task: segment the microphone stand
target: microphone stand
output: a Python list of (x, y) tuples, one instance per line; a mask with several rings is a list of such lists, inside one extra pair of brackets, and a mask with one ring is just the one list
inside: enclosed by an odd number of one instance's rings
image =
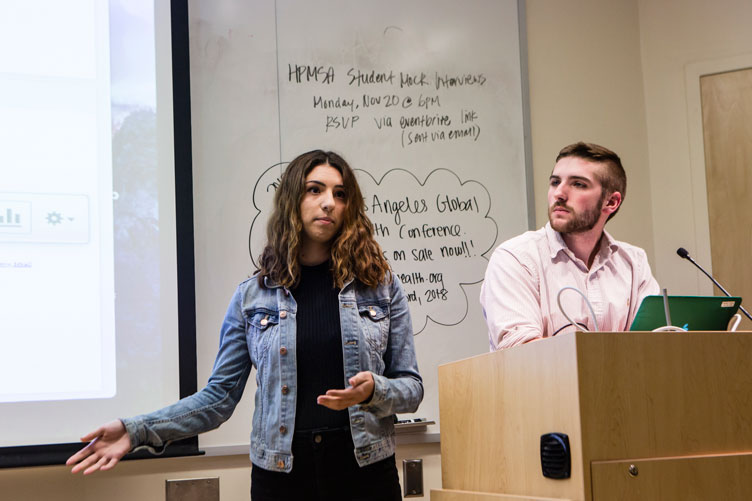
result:
[[(697, 263), (695, 261), (684, 248), (677, 249), (677, 254), (681, 257), (688, 260), (693, 264), (709, 278), (727, 297), (731, 297), (730, 293), (702, 267)], [(748, 311), (740, 304), (739, 309), (745, 314), (748, 319), (752, 320), (752, 317)]]

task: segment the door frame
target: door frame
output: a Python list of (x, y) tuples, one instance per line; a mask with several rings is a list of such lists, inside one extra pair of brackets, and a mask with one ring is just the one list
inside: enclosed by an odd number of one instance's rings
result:
[[(686, 91), (688, 135), (690, 164), (690, 182), (692, 189), (691, 197), (693, 203), (695, 240), (693, 253), (702, 264), (712, 273), (712, 264), (707, 191), (705, 158), (700, 81), (700, 77), (715, 74), (747, 69), (752, 68), (752, 53), (729, 57), (688, 64), (685, 68), (685, 87)], [(713, 294), (713, 285), (707, 280), (700, 288), (700, 294)]]

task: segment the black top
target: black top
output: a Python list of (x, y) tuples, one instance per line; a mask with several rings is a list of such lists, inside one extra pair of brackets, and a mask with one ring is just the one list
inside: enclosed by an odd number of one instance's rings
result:
[(297, 305), (297, 379), (298, 391), (296, 411), (295, 430), (300, 431), (324, 428), (335, 428), (346, 427), (350, 424), (347, 410), (335, 411), (320, 405), (316, 402), (317, 396), (325, 394), (328, 389), (343, 389), (345, 385), (344, 367), (338, 296), (340, 290), (333, 285), (330, 261), (314, 266), (301, 266), (301, 274), (298, 286), (291, 290)]

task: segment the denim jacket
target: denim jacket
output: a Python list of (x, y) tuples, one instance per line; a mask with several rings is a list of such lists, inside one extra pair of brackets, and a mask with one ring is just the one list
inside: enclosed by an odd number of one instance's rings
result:
[[(162, 448), (174, 441), (216, 428), (230, 417), (240, 399), (253, 365), (257, 368), (256, 379), (257, 385), (251, 435), (250, 458), (253, 463), (267, 470), (290, 472), (293, 465), (291, 450), (295, 419), (297, 391), (296, 358), (296, 302), (288, 290), (267, 280), (262, 287), (255, 276), (240, 284), (231, 301), (222, 326), (219, 351), (207, 386), (198, 392), (156, 412), (122, 420), (134, 447)], [(414, 412), (423, 398), (423, 387), (415, 356), (412, 327), (407, 299), (396, 275), (392, 274), (390, 283), (385, 282), (374, 288), (369, 288), (357, 281), (348, 282), (338, 295), (344, 365), (344, 384), (359, 371), (371, 371), (375, 384), (372, 398), (368, 402), (348, 407), (350, 425), (357, 461), (361, 467), (391, 456), (395, 451), (393, 417), (395, 413)]]

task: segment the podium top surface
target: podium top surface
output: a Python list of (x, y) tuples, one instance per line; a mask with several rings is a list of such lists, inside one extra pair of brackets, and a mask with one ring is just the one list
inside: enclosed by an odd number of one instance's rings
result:
[(742, 342), (752, 342), (752, 331), (699, 331), (677, 332), (627, 331), (577, 331), (560, 334), (554, 337), (541, 338), (531, 342), (497, 351), (492, 351), (478, 355), (441, 364), (439, 368), (480, 358), (497, 356), (501, 353), (512, 353), (522, 350), (538, 349), (542, 343), (548, 343), (555, 342), (559, 345), (562, 340), (567, 340), (571, 343), (580, 344), (605, 343), (609, 345), (624, 347), (632, 343), (646, 343), (693, 344), (711, 342), (733, 343)]

